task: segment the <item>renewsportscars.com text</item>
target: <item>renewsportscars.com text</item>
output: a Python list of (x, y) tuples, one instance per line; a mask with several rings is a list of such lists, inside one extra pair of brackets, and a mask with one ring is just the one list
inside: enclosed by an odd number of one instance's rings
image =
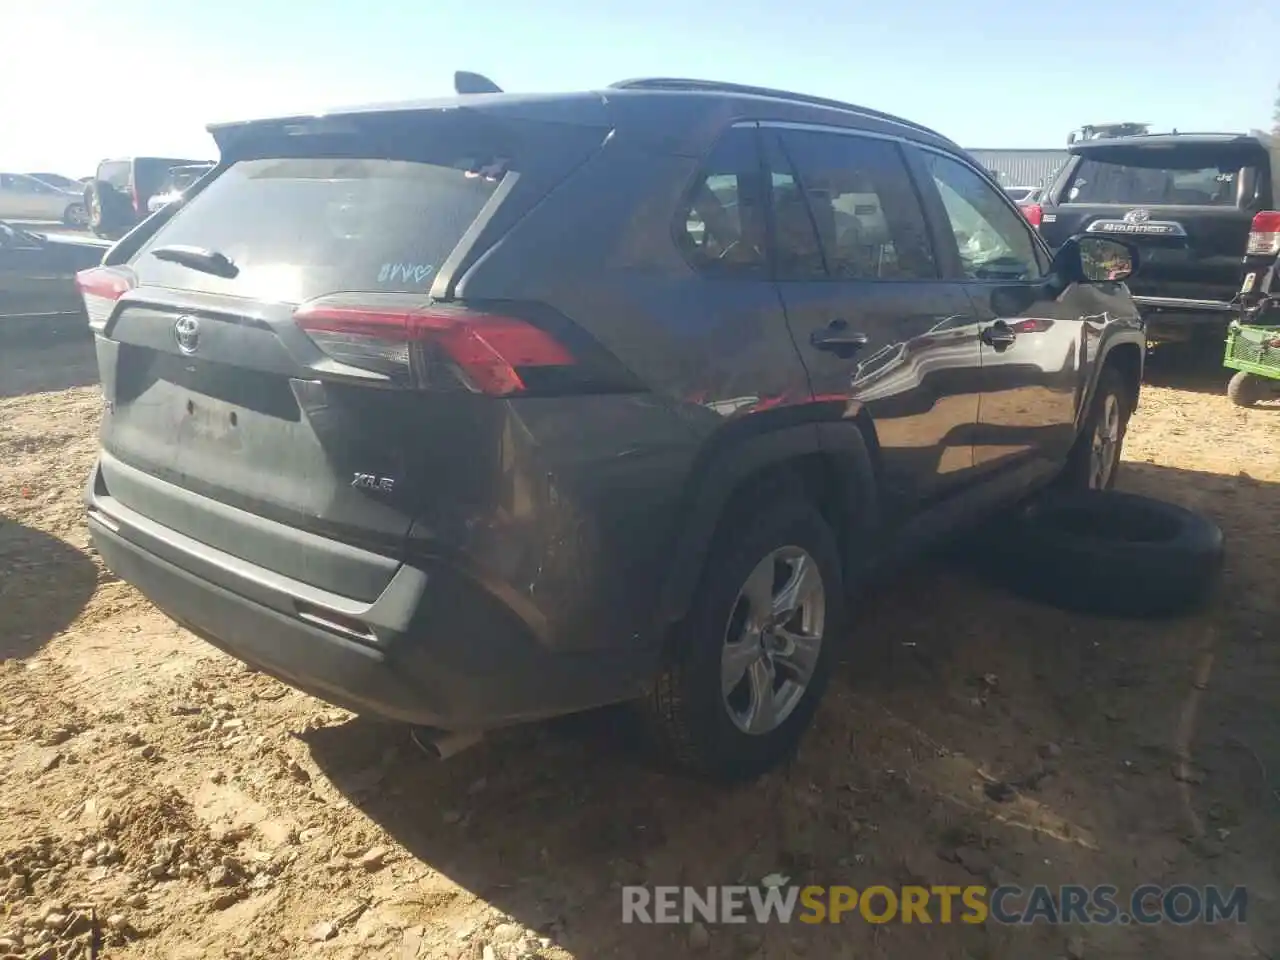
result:
[(982, 886), (865, 886), (811, 886), (622, 887), (622, 922), (627, 923), (809, 923), (864, 922), (868, 923), (979, 924), (990, 921), (1002, 924), (1177, 924), (1246, 922), (1248, 896), (1245, 888), (1140, 885), (1125, 895), (1115, 886)]

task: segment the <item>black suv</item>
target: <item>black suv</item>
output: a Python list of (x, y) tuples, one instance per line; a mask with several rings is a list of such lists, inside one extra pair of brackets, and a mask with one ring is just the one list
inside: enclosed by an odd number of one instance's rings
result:
[(1106, 488), (1114, 479), (1127, 417), (1137, 403), (1145, 339), (1124, 279), (1134, 266), (1129, 246), (1099, 237), (1066, 244), (1055, 258), (992, 179), (951, 141), (919, 125), (860, 107), (783, 92), (702, 81), (639, 80), (572, 95), (467, 94), (454, 99), (212, 127), (222, 160), (181, 205), (159, 211), (79, 280), (95, 332), (105, 400), (100, 457), (86, 488), (89, 529), (106, 564), (180, 622), (231, 654), (328, 701), (443, 736), (635, 700), (672, 756), (696, 772), (727, 778), (751, 776), (780, 761), (810, 721), (845, 630), (846, 601), (890, 562), (1051, 482)]
[(1070, 158), (1037, 207), (1024, 208), (1052, 248), (1078, 233), (1125, 238), (1140, 247), (1143, 263), (1142, 273), (1132, 284), (1133, 294), (1146, 318), (1152, 341), (1199, 340), (1219, 350), (1232, 314), (1232, 302), (1239, 288), (1241, 261), (1246, 253), (1255, 219), (1276, 219), (1270, 153), (1266, 142), (1252, 135), (1174, 133), (1102, 138), (1078, 141), (1069, 146)]
[(153, 157), (128, 158), (104, 160), (99, 163), (95, 176), (84, 188), (85, 207), (88, 212), (89, 226), (96, 235), (107, 238), (118, 238), (149, 215), (148, 200), (165, 186), (171, 169), (176, 166), (199, 165), (201, 161)]

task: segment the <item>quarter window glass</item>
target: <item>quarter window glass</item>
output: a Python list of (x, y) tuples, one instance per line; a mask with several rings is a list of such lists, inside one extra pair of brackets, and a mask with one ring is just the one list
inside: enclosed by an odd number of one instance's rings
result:
[(676, 225), (677, 241), (688, 261), (697, 269), (712, 275), (738, 277), (762, 277), (767, 274), (766, 237), (764, 206), (761, 200), (762, 169), (757, 147), (757, 135), (755, 129), (737, 128), (729, 131), (716, 146), (706, 163)]
[(1042, 275), (1042, 266), (1033, 237), (1023, 218), (997, 191), (967, 165), (932, 152), (925, 152), (924, 159), (941, 197), (956, 243), (965, 275), (970, 279), (1011, 281), (1035, 279)]
[(773, 182), (779, 253), (779, 276), (783, 279), (808, 279), (820, 272), (806, 238), (816, 231), (827, 277), (834, 280), (905, 280), (934, 279), (938, 275), (922, 211), (901, 153), (894, 143), (873, 138), (812, 131), (785, 131), (781, 136), (782, 153), (790, 162), (793, 181)]

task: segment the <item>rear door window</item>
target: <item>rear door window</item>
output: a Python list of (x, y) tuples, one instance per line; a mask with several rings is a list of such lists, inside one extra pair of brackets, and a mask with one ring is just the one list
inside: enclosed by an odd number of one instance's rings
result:
[(6, 191), (28, 195), (55, 192), (46, 185), (41, 183), (33, 178), (21, 175), (4, 175), (0, 180), (0, 184)]
[[(458, 156), (452, 164), (346, 157), (293, 157), (250, 159), (235, 163), (189, 202), (186, 208), (156, 233), (133, 259), (141, 282), (281, 302), (299, 302), (329, 293), (380, 291), (399, 293), (428, 291), (440, 267), (494, 193), (507, 167), (501, 158), (489, 158), (478, 167), (476, 157)], [(189, 244), (223, 253), (240, 269), (235, 278), (221, 278), (156, 259), (148, 253), (157, 246)]]
[(1061, 202), (1082, 204), (1235, 206), (1237, 202), (1237, 187), (1242, 166), (1239, 156), (1228, 156), (1215, 161), (1201, 155), (1180, 156), (1168, 150), (1132, 150), (1115, 155), (1086, 155), (1078, 165), (1067, 183)]
[(889, 141), (860, 136), (813, 131), (784, 131), (776, 142), (782, 150), (770, 150), (771, 164), (788, 163), (787, 168), (774, 171), (773, 194), (780, 279), (887, 280), (937, 279), (938, 274), (924, 216), (904, 160), (896, 144)]

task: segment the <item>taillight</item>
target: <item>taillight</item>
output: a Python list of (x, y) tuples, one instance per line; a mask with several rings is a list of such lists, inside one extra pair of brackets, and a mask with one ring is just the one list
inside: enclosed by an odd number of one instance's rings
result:
[(1280, 211), (1263, 211), (1256, 214), (1253, 219), (1246, 252), (1249, 256), (1272, 256), (1280, 253)]
[(128, 268), (97, 267), (78, 272), (76, 276), (76, 285), (82, 296), (91, 329), (98, 330), (104, 328), (119, 298), (136, 286), (136, 277)]
[(131, 185), (131, 193), (133, 205), (136, 213), (140, 216), (146, 213), (141, 196), (136, 183)]
[(1043, 219), (1043, 209), (1041, 205), (1032, 203), (1020, 206), (1024, 216), (1031, 225), (1036, 228), (1040, 227)]
[(447, 305), (400, 307), (364, 305), (341, 296), (320, 298), (301, 305), (293, 315), (297, 323), (326, 355), (343, 364), (383, 374), (394, 384), (428, 390), (465, 389), (493, 396), (507, 396), (527, 391), (526, 379), (534, 368), (562, 368), (575, 366), (575, 357), (547, 332), (519, 318)]

